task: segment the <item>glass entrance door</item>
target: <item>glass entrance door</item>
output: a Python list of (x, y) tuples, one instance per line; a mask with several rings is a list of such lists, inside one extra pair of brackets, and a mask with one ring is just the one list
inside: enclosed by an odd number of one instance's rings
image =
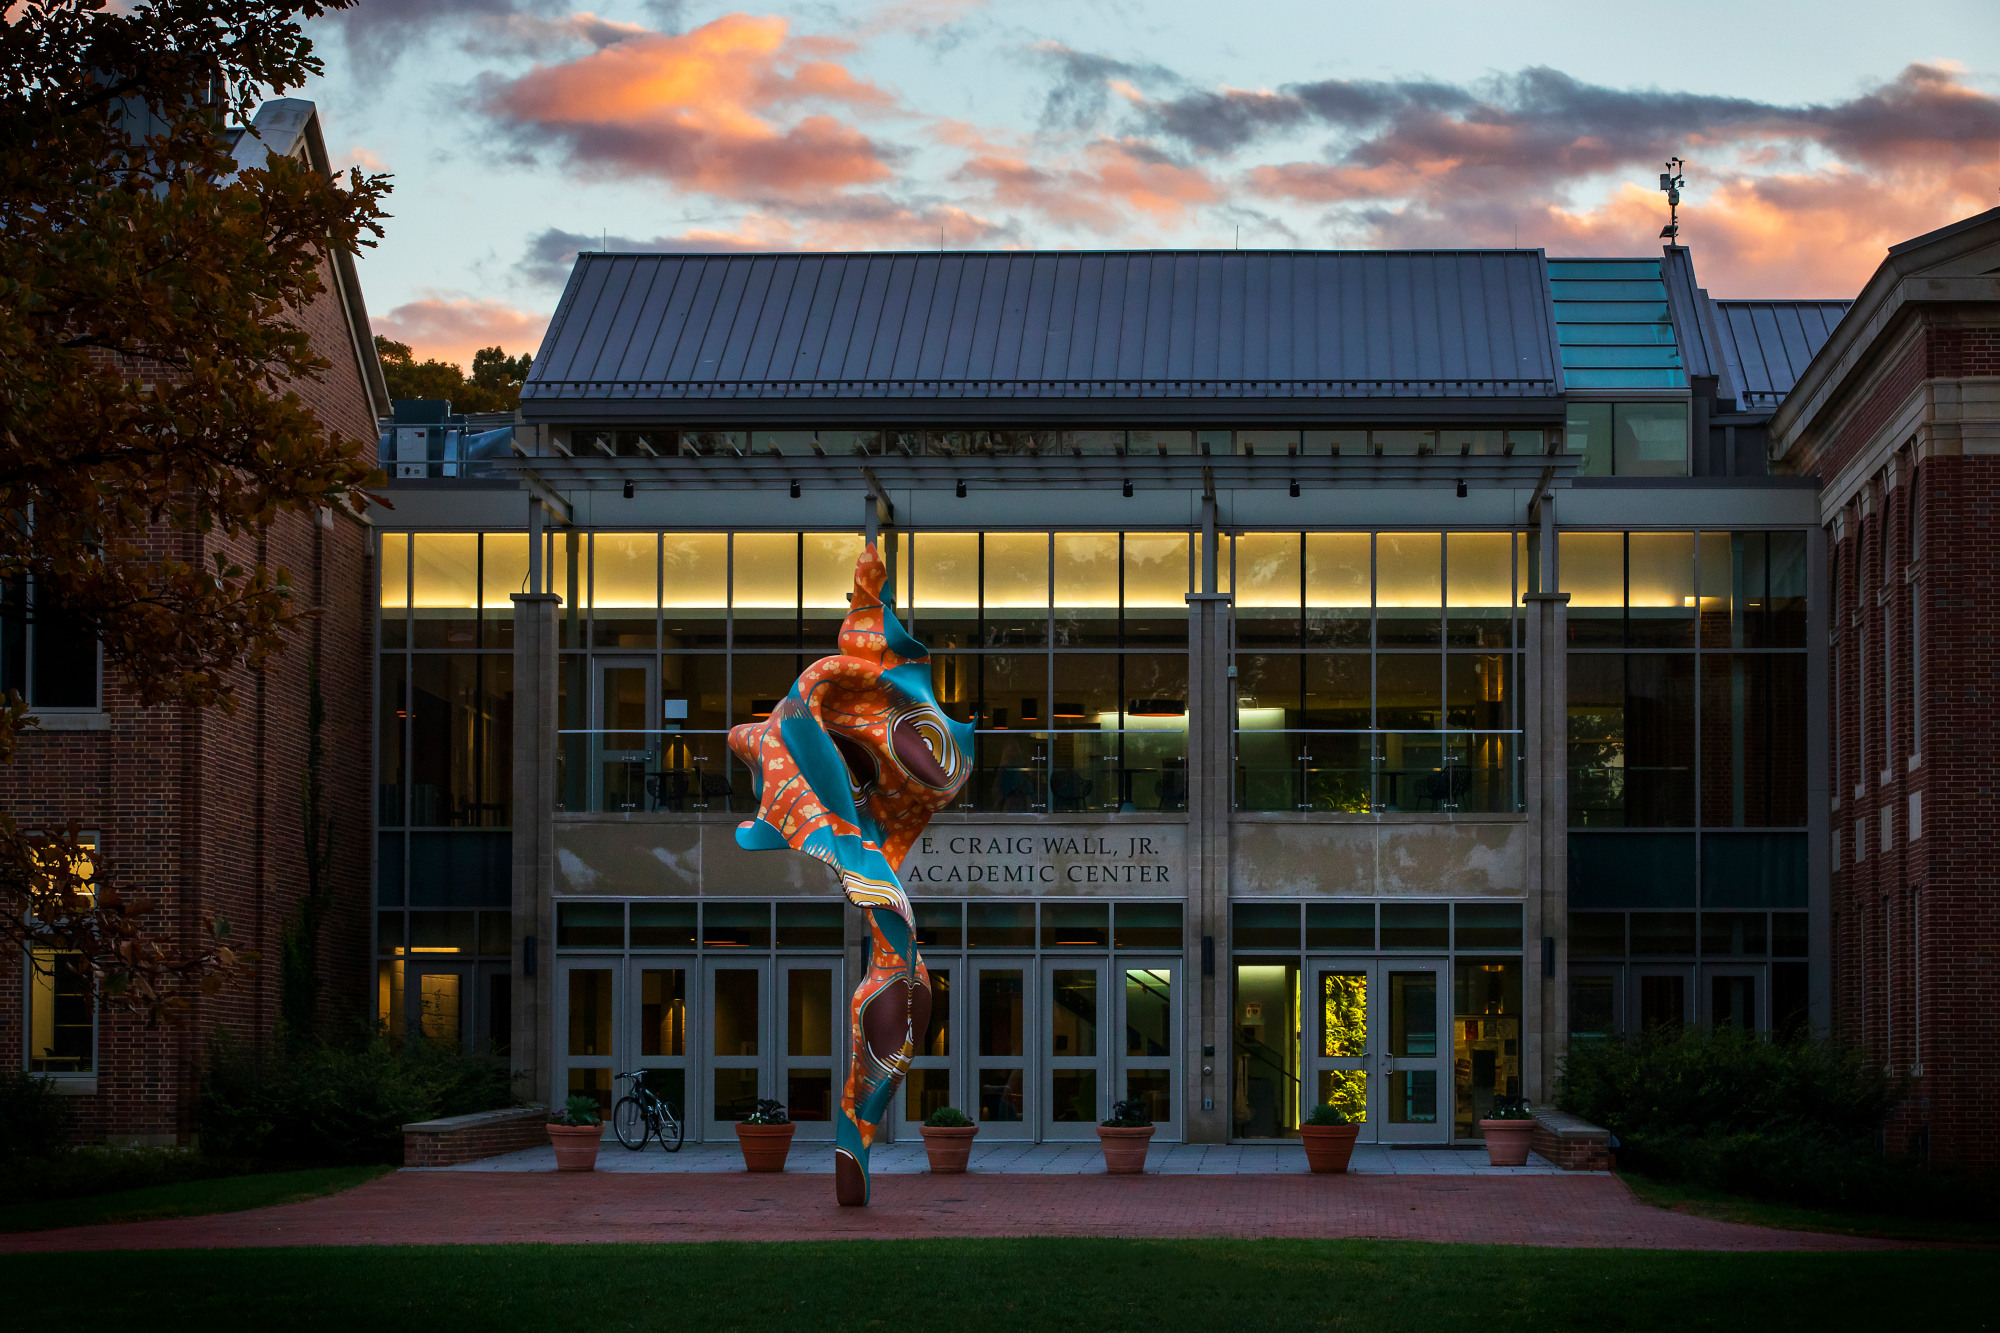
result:
[(707, 959), (703, 987), (709, 1019), (703, 1026), (705, 1049), (704, 1094), (699, 1103), (707, 1137), (723, 1137), (733, 1134), (733, 1125), (753, 1112), (758, 1099), (782, 1097), (764, 1076), (772, 1024), (767, 1000), (769, 960), (749, 958)]
[(689, 1041), (691, 980), (697, 975), (691, 958), (636, 956), (629, 961), (630, 1007), (638, 1022), (636, 1052), (629, 1062), (621, 1062), (620, 1073), (632, 1067), (645, 1069), (647, 1086), (685, 1119), (690, 1112), (691, 1056)]
[(959, 990), (952, 984), (960, 971), (954, 962), (940, 966), (928, 965), (932, 1000), (927, 1028), (916, 1036), (916, 1051), (904, 1082), (902, 1116), (904, 1124), (913, 1128), (922, 1125), (930, 1114), (947, 1105), (968, 1114), (975, 1114), (960, 1098), (953, 1081), (961, 1078), (956, 1069), (956, 1036), (964, 1027), (953, 1006), (963, 1002)]
[(1042, 1138), (1047, 1139), (1094, 1139), (1096, 1126), (1109, 1115), (1111, 1046), (1106, 1021), (1109, 1012), (1106, 962), (1086, 959), (1044, 959), (1039, 997), (1041, 1037), (1046, 1043)]
[(1330, 1101), (1360, 1126), (1359, 1143), (1446, 1142), (1451, 1137), (1448, 1023), (1446, 1009), (1445, 966), (1442, 962), (1369, 958), (1365, 959), (1308, 959), (1309, 1012), (1301, 1026), (1307, 1107)]
[(841, 1037), (846, 1027), (846, 1009), (838, 983), (840, 970), (834, 959), (778, 961), (778, 998), (782, 1039), (776, 1060), (779, 1091), (772, 1095), (784, 1101), (799, 1139), (831, 1139), (845, 1066)]
[(1139, 960), (1121, 955), (1115, 975), (1119, 981), (1117, 1058), (1122, 1073), (1113, 1097), (1140, 1101), (1156, 1126), (1155, 1140), (1174, 1140), (1182, 1137), (1177, 1063), (1180, 1051), (1179, 1008), (1174, 999), (1179, 963), (1174, 960)]
[(1380, 1117), (1371, 1103), (1370, 1065), (1380, 1057), (1372, 1022), (1379, 983), (1373, 975), (1376, 966), (1372, 960), (1316, 961), (1309, 966), (1308, 1021), (1303, 1025), (1305, 1040), (1306, 1091), (1313, 1107), (1326, 1102), (1340, 1108), (1359, 1129), (1358, 1142), (1376, 1143)]
[(1381, 1077), (1384, 1104), (1378, 1131), (1380, 1142), (1446, 1142), (1450, 1136), (1450, 1114), (1445, 1100), (1452, 1084), (1448, 1076), (1449, 1044), (1444, 1039), (1446, 1033), (1444, 964), (1384, 960), (1379, 964), (1385, 1023)]
[(980, 960), (972, 966), (973, 988), (969, 997), (974, 1013), (974, 1047), (972, 1053), (974, 1106), (963, 1108), (979, 1123), (982, 1139), (1032, 1139), (1031, 1111), (1037, 1106), (1027, 1047), (1036, 1008), (1031, 1002), (1033, 964), (1027, 960)]
[(623, 963), (610, 959), (575, 959), (558, 963), (556, 1028), (558, 1084), (552, 1104), (559, 1107), (570, 1094), (590, 1095), (607, 1115), (614, 1101), (614, 1034), (618, 1031), (616, 975)]
[(409, 1035), (448, 1049), (471, 1053), (473, 1049), (473, 1021), (474, 997), (471, 990), (471, 967), (413, 963), (406, 967), (405, 992)]
[(591, 746), (592, 811), (642, 811), (648, 808), (646, 778), (655, 765), (654, 735), (657, 731), (657, 664), (653, 659), (625, 658), (596, 658), (595, 718)]

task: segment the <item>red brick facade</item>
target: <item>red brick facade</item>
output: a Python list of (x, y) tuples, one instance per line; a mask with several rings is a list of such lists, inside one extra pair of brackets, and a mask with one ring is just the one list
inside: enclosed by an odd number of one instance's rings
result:
[(550, 1140), (547, 1131), (548, 1112), (539, 1106), (526, 1109), (486, 1112), (405, 1126), (403, 1164), (407, 1167), (442, 1167), (542, 1146)]
[(1927, 405), (1903, 439), (1883, 435), (1920, 394), (1954, 403), (1979, 402), (1977, 378), (2000, 375), (2000, 320), (1967, 324), (1968, 311), (1917, 309), (1881, 339), (1905, 348), (1889, 365), (1862, 359), (1824, 417), (1839, 422), (1822, 449), (1800, 450), (1800, 471), (1818, 471), (1829, 497), (1849, 497), (1830, 519), (1830, 718), (1833, 761), (1832, 992), (1834, 1030), (1912, 1086), (1892, 1125), (1886, 1148), (1981, 1172), (2000, 1168), (1989, 1121), (2000, 1098), (2000, 1070), (1985, 1052), (1984, 1022), (2000, 1001), (2000, 868), (1990, 823), (1996, 771), (2000, 771), (2000, 686), (1993, 655), (2000, 624), (2000, 544), (1994, 540), (2000, 457), (1965, 448), (1963, 411), (1940, 423)]
[[(368, 591), (373, 585), (370, 530), (354, 517), (285, 516), (246, 555), (288, 570), (297, 601), (321, 613), (265, 671), (239, 673), (237, 710), (140, 709), (107, 669), (99, 724), (92, 729), (29, 733), (16, 763), (0, 770), (0, 801), (27, 827), (77, 823), (97, 836), (101, 868), (122, 885), (160, 900), (151, 928), (191, 946), (207, 913), (228, 919), (236, 947), (258, 951), (264, 959), (252, 984), (200, 1003), (193, 1020), (180, 1029), (152, 1030), (107, 1010), (99, 1013), (94, 1086), (74, 1083), (81, 1136), (187, 1141), (198, 1088), (200, 1055), (219, 1026), (252, 1043), (267, 1039), (278, 1012), (280, 940), (304, 890), (300, 784), (305, 760), (308, 661), (319, 656), (325, 708), (327, 811), (335, 821), (334, 907), (322, 941), (323, 1002), (362, 1017), (369, 939), (372, 628)], [(329, 290), (302, 316), (318, 351), (333, 366), (321, 382), (297, 387), (327, 426), (373, 450), (375, 411), (359, 360), (360, 348), (331, 269), (322, 274)], [(0, 953), (0, 1048), (17, 1069), (26, 1054), (26, 982), (21, 955)], [(225, 545), (212, 539), (161, 533), (160, 547), (192, 562)]]

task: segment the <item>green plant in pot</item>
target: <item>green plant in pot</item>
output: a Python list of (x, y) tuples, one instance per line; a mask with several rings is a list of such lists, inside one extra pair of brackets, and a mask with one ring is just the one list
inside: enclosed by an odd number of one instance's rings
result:
[(1144, 1102), (1138, 1098), (1114, 1102), (1110, 1116), (1097, 1129), (1105, 1159), (1107, 1174), (1134, 1174), (1143, 1173), (1147, 1149), (1156, 1129)]
[(1345, 1108), (1330, 1102), (1314, 1106), (1299, 1129), (1310, 1171), (1317, 1174), (1347, 1172), (1360, 1127)]
[(594, 1098), (583, 1094), (570, 1095), (563, 1108), (550, 1114), (547, 1129), (557, 1160), (557, 1171), (590, 1171), (594, 1168), (603, 1130), (598, 1104)]
[(757, 1099), (750, 1114), (737, 1122), (735, 1128), (747, 1170), (753, 1172), (783, 1172), (796, 1127), (791, 1122), (785, 1105), (777, 1100)]
[(1497, 1098), (1493, 1107), (1479, 1122), (1492, 1166), (1525, 1166), (1530, 1150), (1531, 1138), (1535, 1123), (1533, 1114), (1522, 1098)]
[(956, 1108), (945, 1106), (932, 1111), (920, 1128), (931, 1172), (938, 1174), (958, 1174), (966, 1170), (973, 1141), (978, 1131), (976, 1123)]

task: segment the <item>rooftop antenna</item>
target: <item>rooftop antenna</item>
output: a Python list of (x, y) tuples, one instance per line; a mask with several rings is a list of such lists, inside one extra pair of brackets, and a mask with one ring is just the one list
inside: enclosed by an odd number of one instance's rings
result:
[(1669, 241), (1670, 245), (1678, 245), (1678, 224), (1677, 211), (1680, 200), (1680, 191), (1685, 183), (1684, 176), (1680, 173), (1685, 163), (1677, 156), (1667, 160), (1665, 166), (1669, 169), (1660, 175), (1660, 190), (1666, 194), (1670, 209), (1670, 220), (1660, 233), (1660, 237)]

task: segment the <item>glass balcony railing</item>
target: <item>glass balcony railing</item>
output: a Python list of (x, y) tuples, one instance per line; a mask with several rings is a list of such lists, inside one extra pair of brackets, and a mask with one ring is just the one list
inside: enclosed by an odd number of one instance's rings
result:
[[(972, 772), (951, 809), (963, 813), (1179, 813), (1187, 804), (1186, 731), (1180, 727), (1123, 731), (1069, 730), (1048, 731), (984, 730), (975, 733)], [(725, 732), (564, 730), (558, 733), (556, 809), (560, 812), (753, 814), (757, 805), (749, 769), (728, 750)]]
[(1386, 813), (1509, 813), (1521, 810), (1519, 731), (1294, 731), (1257, 729), (1236, 732), (1235, 809), (1251, 812)]

